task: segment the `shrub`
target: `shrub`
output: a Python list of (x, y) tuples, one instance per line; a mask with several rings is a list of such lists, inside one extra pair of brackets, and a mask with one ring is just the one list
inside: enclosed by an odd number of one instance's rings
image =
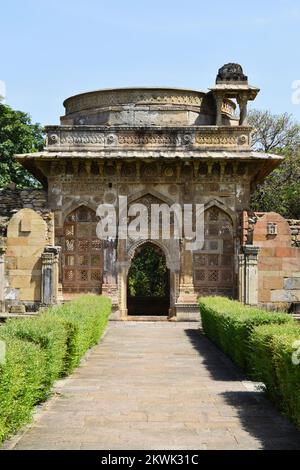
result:
[(45, 351), (46, 357), (46, 373), (44, 385), (45, 393), (46, 395), (48, 393), (55, 380), (60, 376), (64, 368), (64, 364), (67, 348), (67, 331), (51, 314), (46, 311), (36, 318), (18, 319), (9, 319), (2, 328), (4, 333), (20, 339), (29, 341), (37, 344)]
[(29, 421), (34, 405), (47, 397), (53, 383), (59, 376), (70, 372), (77, 366), (84, 353), (100, 339), (106, 325), (111, 308), (111, 302), (108, 298), (92, 295), (85, 295), (64, 305), (49, 309), (35, 318), (9, 319), (4, 325), (0, 326), (0, 339), (6, 342), (6, 360), (4, 364), (0, 364), (0, 442), (10, 434), (16, 431), (20, 426)]
[(63, 373), (68, 374), (79, 364), (81, 358), (87, 350), (98, 342), (106, 326), (111, 309), (111, 300), (106, 297), (91, 295), (86, 295), (57, 308), (53, 308), (48, 314), (57, 319), (64, 327), (67, 332), (67, 349), (65, 357)]
[(300, 339), (300, 327), (298, 330), (285, 335), (275, 334), (272, 340), (272, 358), (274, 360), (279, 393), (278, 393), (280, 401), (278, 403), (281, 407), (282, 411), (288, 416), (300, 427), (300, 364), (294, 364), (292, 360), (292, 355), (294, 351), (293, 346), (294, 341)]
[(205, 297), (200, 300), (200, 309), (203, 328), (206, 335), (213, 341), (243, 369), (248, 370), (252, 367), (249, 358), (249, 341), (252, 330), (255, 326), (274, 323), (281, 324), (293, 321), (290, 315), (282, 313), (270, 313), (257, 308), (248, 307), (239, 302), (221, 297)]
[(5, 334), (1, 326), (0, 331), (0, 339), (6, 342), (6, 356), (5, 363), (0, 365), (0, 442), (10, 434), (14, 432), (21, 426), (30, 420), (34, 405), (42, 399), (44, 395), (44, 388), (46, 359), (45, 354), (39, 346), (31, 342), (23, 341)]
[(293, 346), (294, 341), (300, 339), (300, 325), (294, 323), (283, 325), (266, 325), (257, 327), (252, 331), (250, 347), (251, 349), (250, 355), (252, 363), (253, 378), (264, 382), (267, 394), (272, 401), (300, 427), (300, 365), (293, 364), (292, 355), (294, 351)]
[(211, 339), (240, 366), (247, 370), (255, 380), (265, 383), (266, 393), (276, 406), (300, 427), (300, 365), (293, 364), (292, 357), (294, 351), (293, 344), (295, 340), (300, 340), (300, 325), (296, 323), (290, 315), (279, 313), (269, 313), (256, 308), (250, 308), (238, 302), (218, 297), (207, 297), (200, 300), (200, 309), (204, 331), (207, 335)]

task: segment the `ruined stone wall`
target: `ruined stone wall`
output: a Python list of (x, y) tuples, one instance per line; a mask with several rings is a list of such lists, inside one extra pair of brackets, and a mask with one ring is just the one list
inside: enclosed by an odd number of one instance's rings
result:
[(28, 189), (16, 189), (12, 187), (0, 189), (0, 220), (2, 256), (4, 267), (0, 284), (2, 309), (8, 311), (13, 310), (21, 312), (25, 310), (23, 306), (30, 311), (37, 309), (41, 302), (42, 262), (41, 258), (46, 246), (54, 245), (54, 217), (47, 207), (47, 194), (44, 190)]
[(300, 301), (300, 248), (295, 247), (289, 222), (277, 213), (271, 212), (269, 213), (259, 214), (257, 219), (253, 226), (252, 239), (253, 245), (260, 247), (258, 255), (258, 302), (269, 308), (288, 308), (292, 302)]

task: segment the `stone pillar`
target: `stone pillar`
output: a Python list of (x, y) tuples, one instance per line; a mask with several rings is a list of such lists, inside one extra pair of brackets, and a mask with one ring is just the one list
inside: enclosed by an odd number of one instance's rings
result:
[(117, 266), (116, 239), (110, 238), (107, 240), (103, 241), (104, 247), (103, 253), (104, 259), (104, 267), (102, 289), (102, 294), (111, 298), (112, 302), (113, 311), (117, 310), (118, 304), (118, 291), (117, 270)]
[(127, 279), (130, 263), (129, 261), (122, 261), (117, 263), (118, 271), (118, 275), (119, 305), (119, 315), (121, 320), (126, 320), (127, 318), (128, 311), (127, 306)]
[(244, 277), (242, 278), (244, 287), (243, 287), (241, 292), (243, 296), (243, 302), (248, 305), (257, 305), (258, 301), (258, 257), (259, 247), (251, 245), (245, 245), (242, 247), (244, 255)]
[(3, 313), (5, 312), (5, 257), (6, 247), (0, 242), (0, 293), (0, 312)]
[(239, 125), (243, 126), (247, 125), (247, 106), (248, 98), (245, 96), (239, 96), (238, 95), (237, 100), (239, 106), (240, 112)]
[(219, 93), (214, 95), (215, 99), (216, 107), (216, 125), (218, 126), (222, 126), (222, 112), (223, 98), (223, 94), (222, 94)]
[(56, 246), (46, 246), (42, 255), (42, 272), (41, 295), (41, 303), (44, 305), (52, 305), (58, 303), (58, 294), (59, 272), (58, 266), (59, 254), (62, 247)]
[(239, 254), (238, 257), (238, 299), (240, 302), (244, 302), (245, 296), (245, 258), (244, 254)]
[(193, 253), (191, 250), (187, 250), (185, 246), (185, 241), (183, 241), (181, 253), (181, 264), (179, 286), (179, 295), (175, 305), (176, 310), (176, 314), (177, 320), (187, 320), (200, 319), (199, 309), (197, 303), (197, 296), (194, 291), (193, 274)]

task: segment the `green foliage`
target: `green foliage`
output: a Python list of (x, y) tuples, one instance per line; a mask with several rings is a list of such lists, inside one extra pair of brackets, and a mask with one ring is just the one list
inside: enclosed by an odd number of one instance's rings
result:
[(49, 313), (62, 324), (67, 332), (67, 349), (64, 362), (63, 374), (70, 373), (79, 363), (82, 356), (87, 350), (98, 342), (105, 328), (111, 309), (111, 301), (109, 298), (92, 295), (86, 295), (57, 308), (52, 309)]
[(292, 356), (295, 351), (293, 344), (295, 340), (300, 340), (300, 325), (294, 321), (290, 315), (282, 313), (271, 313), (255, 308), (245, 306), (239, 302), (220, 297), (205, 297), (200, 300), (200, 310), (204, 332), (214, 342), (253, 378), (264, 383), (267, 395), (279, 409), (283, 412), (300, 427), (300, 365), (293, 364)]
[(291, 322), (293, 321), (290, 315), (282, 313), (270, 313), (260, 309), (246, 306), (236, 301), (221, 297), (205, 297), (200, 299), (200, 309), (203, 328), (206, 335), (213, 341), (242, 368), (249, 371), (251, 368), (251, 364), (249, 360), (249, 343), (251, 334), (254, 327), (265, 324), (274, 323), (278, 324)]
[(300, 149), (296, 152), (291, 154), (287, 153), (284, 160), (279, 167), (272, 172), (261, 185), (258, 186), (251, 198), (251, 209), (255, 211), (263, 211), (268, 212), (273, 211), (278, 213), (287, 218), (291, 218), (300, 219)]
[(5, 334), (9, 334), (13, 337), (33, 342), (39, 345), (46, 352), (46, 374), (44, 386), (45, 392), (47, 394), (54, 382), (60, 375), (63, 368), (66, 354), (67, 332), (56, 320), (51, 314), (47, 312), (36, 318), (20, 319), (8, 319), (4, 326), (2, 326), (2, 330)]
[(273, 115), (268, 111), (262, 111), (252, 110), (249, 114), (249, 123), (255, 130), (252, 137), (253, 148), (259, 151), (270, 152), (282, 155), (285, 159), (257, 188), (251, 197), (251, 209), (255, 211), (261, 211), (265, 212), (274, 211), (287, 218), (300, 218), (300, 125), (294, 122), (292, 116), (287, 114), (277, 115)]
[(278, 115), (271, 114), (270, 111), (262, 111), (253, 109), (248, 112), (248, 122), (254, 129), (252, 136), (252, 145), (255, 150), (266, 152), (283, 152), (288, 151), (292, 152), (298, 149), (300, 145), (300, 125), (294, 121), (292, 115), (285, 113)]
[(44, 393), (43, 386), (45, 379), (46, 358), (42, 349), (37, 345), (33, 343), (20, 340), (4, 333), (2, 327), (0, 329), (0, 339), (6, 343), (6, 359), (4, 364), (0, 364), (0, 442), (10, 434), (16, 432), (18, 428), (30, 420), (32, 412), (33, 406), (40, 401)]
[(300, 364), (293, 364), (292, 356), (295, 351), (293, 344), (295, 340), (300, 340), (300, 325), (294, 323), (283, 325), (269, 325), (256, 327), (253, 331), (251, 336), (250, 355), (252, 366), (252, 370), (254, 378), (261, 381), (265, 384), (267, 394), (274, 404), (300, 427)]
[(145, 245), (141, 250), (134, 258), (129, 271), (128, 280), (129, 292), (131, 296), (148, 297), (164, 297), (167, 289), (168, 279), (165, 257), (158, 252), (156, 248), (150, 245)]
[(40, 187), (40, 183), (15, 160), (13, 155), (19, 153), (34, 152), (42, 149), (44, 142), (43, 128), (38, 124), (33, 124), (29, 115), (23, 112), (14, 110), (10, 107), (0, 103), (0, 187), (4, 187), (11, 182), (16, 184), (18, 188), (29, 187)]
[(64, 305), (49, 309), (36, 318), (10, 319), (4, 325), (0, 326), (0, 339), (6, 342), (6, 359), (4, 364), (0, 365), (0, 442), (10, 434), (15, 432), (19, 427), (30, 420), (34, 405), (47, 397), (54, 382), (57, 378), (71, 372), (79, 363), (84, 353), (92, 346), (98, 342), (106, 326), (111, 308), (111, 302), (108, 298), (92, 295), (86, 295)]

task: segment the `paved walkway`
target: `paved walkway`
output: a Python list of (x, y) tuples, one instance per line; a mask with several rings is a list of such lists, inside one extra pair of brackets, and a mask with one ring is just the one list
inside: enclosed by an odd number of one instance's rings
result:
[(57, 395), (45, 404), (37, 415), (33, 424), (19, 439), (15, 438), (7, 443), (5, 448), (24, 449), (265, 449), (300, 449), (300, 435), (291, 424), (274, 409), (255, 388), (254, 384), (245, 380), (227, 358), (196, 329), (198, 325), (194, 323), (111, 322), (103, 340), (89, 355), (72, 376), (60, 382), (56, 388)]

